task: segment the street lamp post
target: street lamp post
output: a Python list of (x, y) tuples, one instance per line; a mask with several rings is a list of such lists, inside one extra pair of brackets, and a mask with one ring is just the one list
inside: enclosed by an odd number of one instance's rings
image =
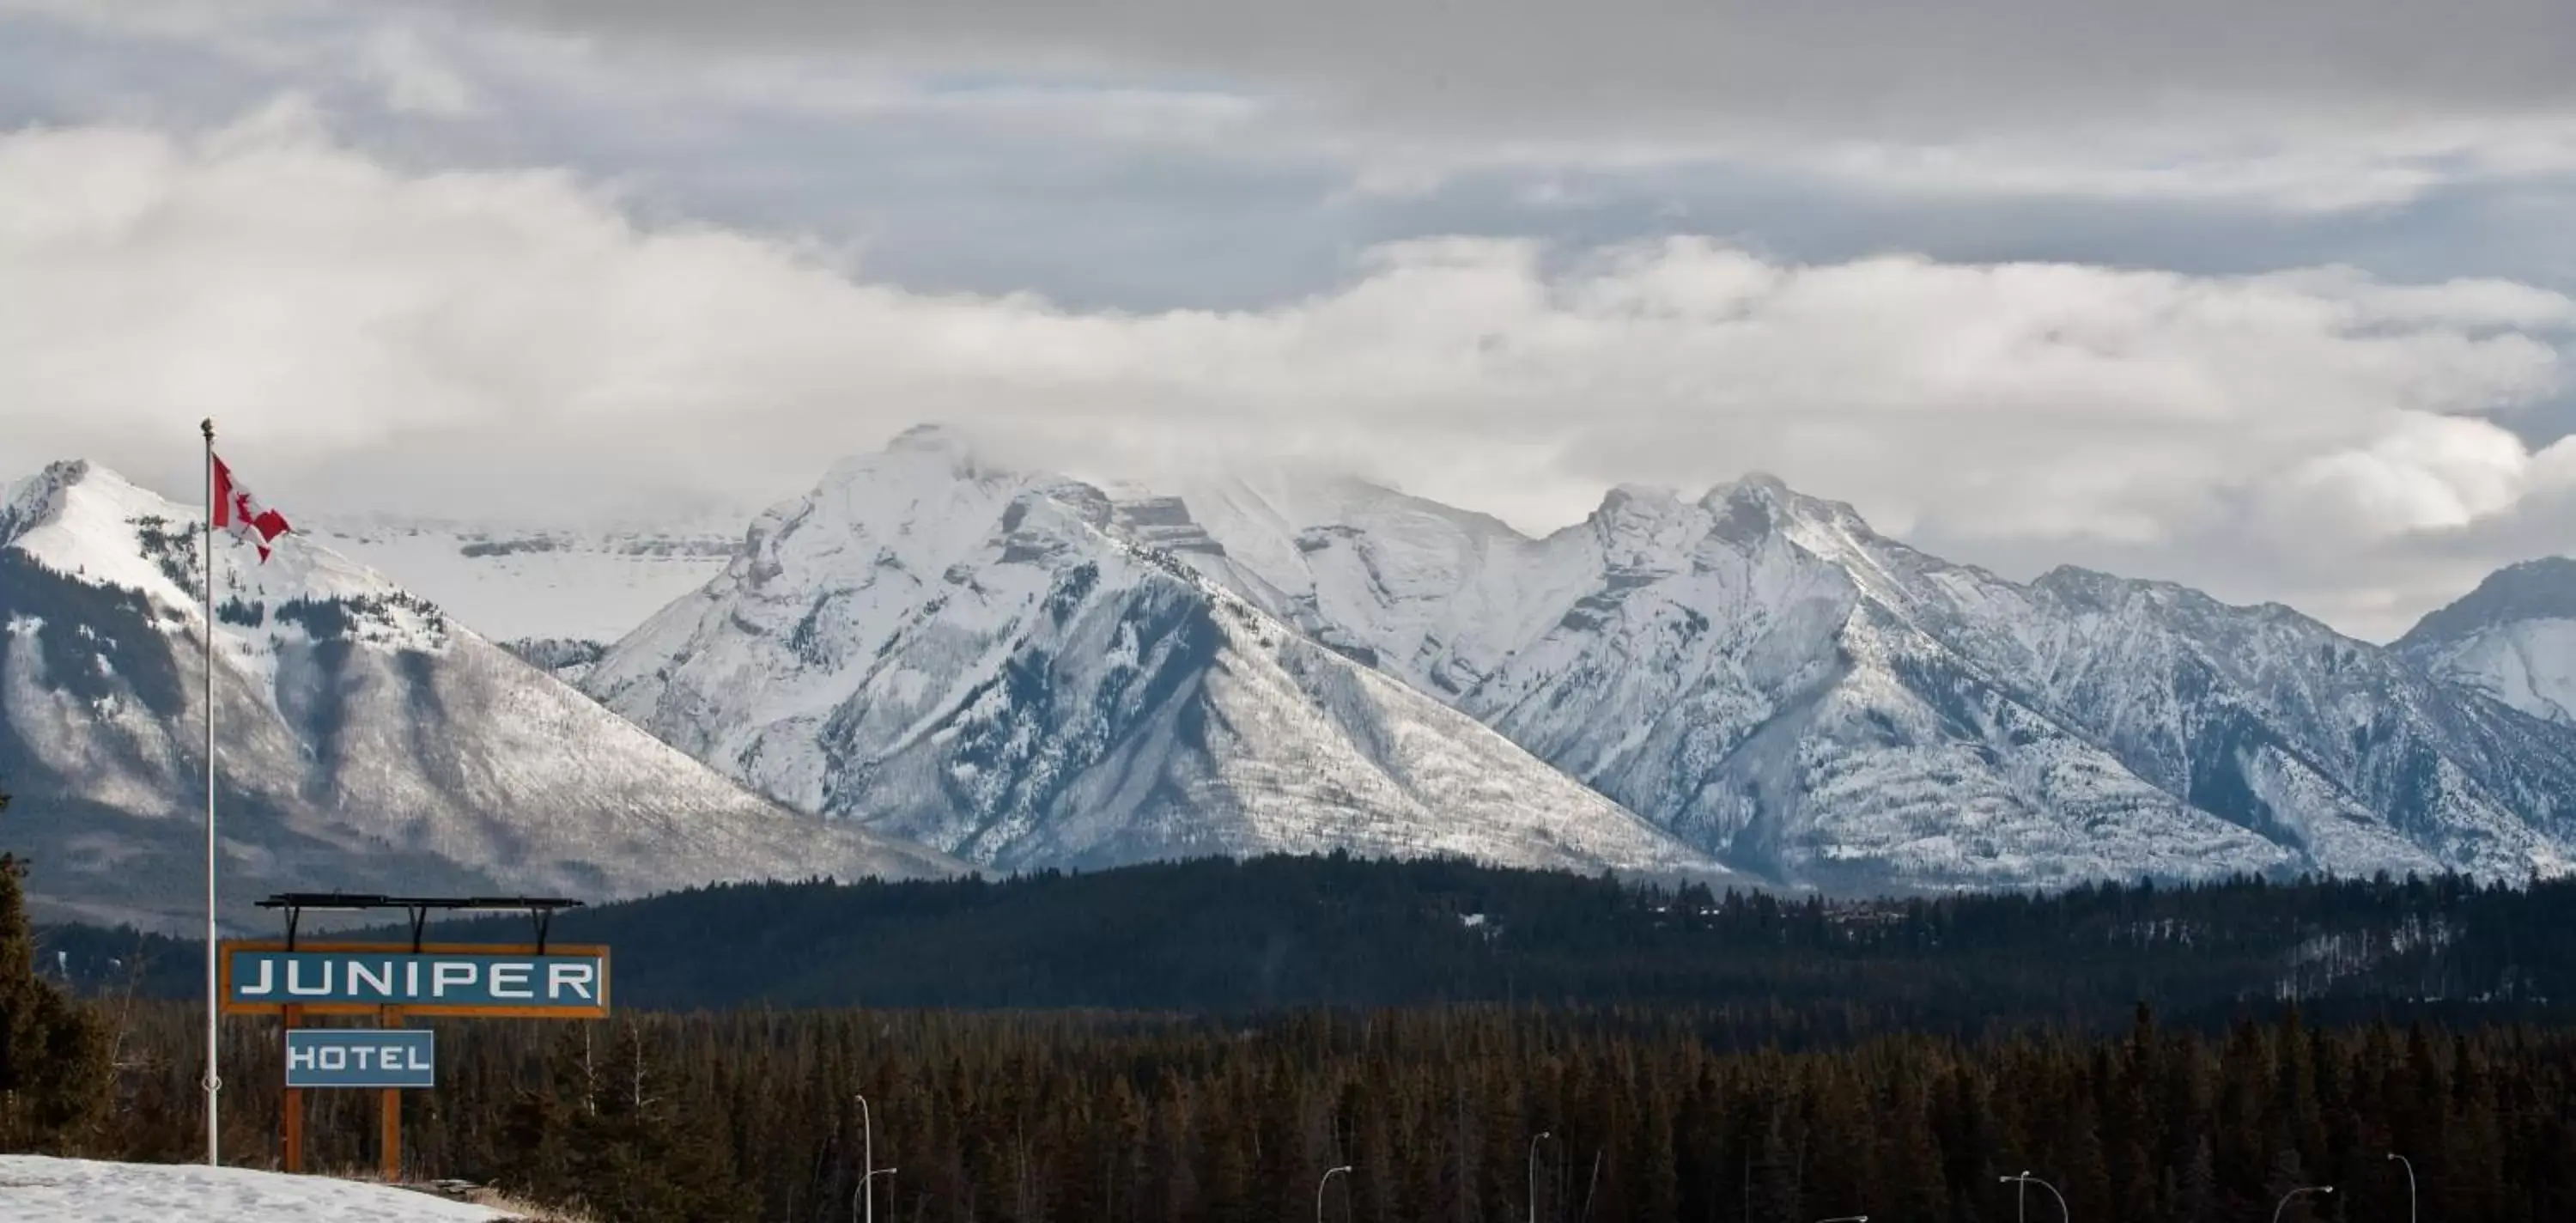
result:
[[(861, 1193), (866, 1195), (869, 1182), (875, 1174), (872, 1149), (872, 1115), (867, 1098), (861, 1093), (854, 1093), (862, 1115), (863, 1143), (863, 1174), (859, 1187)], [(865, 1216), (866, 1223), (873, 1223), (873, 1194), (867, 1194)]]
[(870, 1187), (872, 1180), (879, 1175), (891, 1179), (899, 1169), (890, 1166), (884, 1169), (871, 1169), (864, 1174), (854, 1197), (854, 1212), (859, 1208), (857, 1199), (863, 1197), (865, 1202), (865, 1214), (871, 1219), (873, 1215), (873, 1194)]
[(2290, 1200), (2304, 1193), (2316, 1193), (2322, 1195), (2330, 1195), (2335, 1191), (2331, 1185), (2324, 1186), (2307, 1186), (2294, 1188), (2283, 1195), (2276, 1207), (2273, 1217), (2273, 1223), (2278, 1223), (2282, 1213)]
[(2415, 1223), (2417, 1207), (2417, 1189), (2416, 1178), (2409, 1160), (2403, 1155), (2392, 1152), (2386, 1155), (2387, 1160), (2399, 1162), (2404, 1168), (2409, 1188), (2409, 1223)]
[(1527, 1159), (1528, 1209), (1529, 1223), (1536, 1223), (1535, 1156), (1536, 1149), (1539, 1142), (1553, 1137), (1552, 1132), (1543, 1130), (1533, 1136), (1529, 1146)]
[(2060, 1206), (2061, 1220), (2071, 1223), (2071, 1215), (2062, 1194), (2051, 1184), (2026, 1170), (2017, 1176), (2010, 1175), (1999, 1178), (1999, 1183), (2019, 1183), (2021, 1187), (2017, 1191), (2017, 1220), (2022, 1219), (2027, 1185), (2035, 1183), (2048, 1190)]
[(1352, 1166), (1344, 1165), (1328, 1169), (1319, 1180), (1316, 1193), (1315, 1213), (1316, 1223), (1322, 1223), (1324, 1198), (1326, 1189), (1332, 1179), (1336, 1175), (1353, 1172)]

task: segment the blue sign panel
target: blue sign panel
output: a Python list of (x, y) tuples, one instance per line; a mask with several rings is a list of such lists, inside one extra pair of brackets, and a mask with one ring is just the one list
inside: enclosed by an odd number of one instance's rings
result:
[(423, 1014), (504, 1014), (572, 1017), (605, 1015), (608, 1005), (608, 964), (603, 949), (577, 954), (522, 954), (361, 949), (281, 950), (227, 948), (225, 999), (227, 1009), (260, 1010), (292, 1005), (315, 1009), (368, 1009), (388, 1005)]
[(429, 1088), (434, 1087), (434, 1031), (423, 1029), (289, 1029), (286, 1033), (285, 1087), (294, 1088)]

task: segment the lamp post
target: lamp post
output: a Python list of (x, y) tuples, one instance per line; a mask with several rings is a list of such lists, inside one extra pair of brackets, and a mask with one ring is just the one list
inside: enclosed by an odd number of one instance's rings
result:
[[(853, 1093), (862, 1115), (863, 1143), (863, 1174), (859, 1187), (861, 1193), (866, 1195), (869, 1181), (875, 1176), (872, 1147), (872, 1115), (869, 1103), (863, 1093)], [(865, 1214), (866, 1223), (873, 1223), (873, 1197), (871, 1193), (866, 1199)]]
[(1319, 1180), (1316, 1192), (1315, 1215), (1316, 1223), (1323, 1223), (1323, 1205), (1326, 1188), (1334, 1176), (1352, 1172), (1352, 1166), (1344, 1165), (1328, 1169)]
[(2335, 1191), (2331, 1185), (2324, 1186), (2309, 1186), (2294, 1188), (2283, 1195), (2276, 1207), (2273, 1217), (2273, 1223), (2277, 1223), (2290, 1200), (2304, 1193), (2316, 1193), (2322, 1195), (2330, 1195)]
[(1529, 1146), (1527, 1159), (1528, 1205), (1529, 1223), (1536, 1223), (1535, 1156), (1536, 1149), (1539, 1142), (1553, 1137), (1552, 1132), (1543, 1130), (1533, 1136)]
[(854, 1198), (854, 1211), (858, 1209), (858, 1198), (864, 1197), (866, 1217), (873, 1218), (873, 1195), (869, 1185), (876, 1176), (886, 1176), (890, 1181), (898, 1169), (890, 1166), (884, 1169), (872, 1169), (864, 1173)]
[(2061, 1209), (2061, 1220), (2071, 1222), (2071, 1214), (2061, 1193), (2052, 1184), (2025, 1171), (2016, 1176), (2004, 1176), (1999, 1178), (1999, 1183), (2019, 1182), (2021, 1187), (2017, 1191), (2017, 1221), (2024, 1217), (2024, 1198), (2028, 1184), (2036, 1183), (2047, 1189), (2056, 1200)]
[(2386, 1155), (2387, 1160), (2399, 1162), (2404, 1168), (2409, 1188), (2409, 1223), (2415, 1223), (2417, 1207), (2417, 1189), (2416, 1178), (2409, 1160), (2405, 1156), (2392, 1152)]

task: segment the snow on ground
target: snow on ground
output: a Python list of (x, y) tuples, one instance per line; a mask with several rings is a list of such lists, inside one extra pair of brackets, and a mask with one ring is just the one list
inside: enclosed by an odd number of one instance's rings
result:
[(203, 1223), (480, 1223), (511, 1217), (490, 1208), (455, 1202), (408, 1190), (321, 1177), (197, 1165), (147, 1165), (28, 1156), (0, 1156), (0, 1218), (13, 1223), (163, 1223), (178, 1218)]

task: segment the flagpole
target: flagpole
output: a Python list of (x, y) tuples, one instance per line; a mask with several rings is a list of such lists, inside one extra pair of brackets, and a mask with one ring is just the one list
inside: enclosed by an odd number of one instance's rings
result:
[(221, 1084), (218, 1062), (217, 931), (217, 862), (214, 682), (214, 637), (216, 629), (214, 597), (214, 483), (213, 426), (210, 418), (200, 422), (204, 441), (205, 516), (202, 540), (204, 606), (204, 670), (206, 794), (206, 1067), (204, 1079), (207, 1163), (211, 1167), (219, 1165), (218, 1100)]

